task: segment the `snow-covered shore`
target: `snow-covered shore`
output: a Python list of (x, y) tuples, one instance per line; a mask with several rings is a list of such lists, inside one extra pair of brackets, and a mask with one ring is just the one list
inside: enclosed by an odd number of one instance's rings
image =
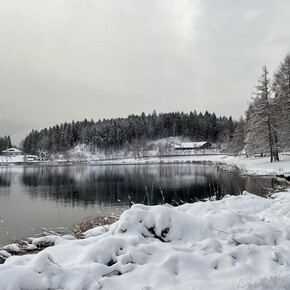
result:
[[(244, 156), (237, 157), (218, 154), (220, 155), (196, 155), (180, 156), (158, 157), (134, 158), (119, 158), (100, 160), (93, 159), (90, 157), (80, 160), (74, 159), (62, 160), (64, 159), (45, 162), (39, 162), (35, 161), (29, 165), (36, 165), (40, 163), (44, 165), (71, 164), (81, 162), (83, 163), (103, 165), (109, 164), (114, 165), (150, 164), (183, 163), (207, 163), (215, 165), (224, 165), (224, 169), (230, 171), (233, 169), (238, 168), (240, 173), (246, 175), (274, 176), (290, 175), (290, 155), (282, 154), (281, 153), (279, 162), (270, 162), (268, 157), (256, 157), (248, 158)], [(2, 165), (24, 163), (17, 156), (18, 160), (11, 159), (10, 162), (2, 162)]]
[[(46, 237), (57, 244), (35, 255), (17, 256), (9, 257), (4, 264), (0, 266), (0, 289), (111, 289), (262, 289), (289, 289), (290, 285), (290, 210), (290, 191), (275, 194), (272, 199), (266, 199), (248, 193), (238, 196), (227, 196), (219, 201), (200, 202), (174, 207), (164, 205), (154, 206), (136, 205), (123, 213), (117, 222), (108, 227), (97, 227), (87, 232), (84, 240), (71, 240), (72, 237)], [(35, 245), (40, 241), (34, 240)]]
[(135, 159), (134, 158), (109, 160), (102, 161), (98, 161), (98, 164), (143, 164), (166, 163), (202, 163), (204, 162), (212, 164), (217, 164), (219, 165), (224, 164), (224, 170), (231, 170), (235, 166), (237, 166), (242, 174), (249, 175), (266, 175), (270, 176), (281, 175), (290, 173), (290, 155), (280, 155), (280, 162), (270, 162), (268, 157), (255, 157), (249, 158), (245, 156), (236, 157), (232, 156), (224, 155), (196, 155), (194, 156), (185, 156), (163, 157), (155, 157)]

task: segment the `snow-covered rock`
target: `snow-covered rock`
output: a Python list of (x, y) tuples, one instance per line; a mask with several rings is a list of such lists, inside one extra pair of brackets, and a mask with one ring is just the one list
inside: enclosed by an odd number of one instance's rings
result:
[(290, 213), (290, 192), (276, 193), (273, 199), (265, 199), (245, 192), (239, 196), (229, 196), (219, 201), (210, 201), (187, 204), (177, 207), (135, 205), (123, 213), (117, 222), (108, 227), (98, 227), (86, 232), (86, 238), (81, 240), (71, 240), (71, 237), (59, 237), (51, 236), (46, 239), (33, 240), (34, 246), (47, 242), (55, 245), (44, 250), (38, 254), (22, 256), (10, 256), (0, 268), (0, 289), (111, 289), (256, 289), (290, 289), (290, 283)]
[(21, 251), (18, 244), (14, 243), (10, 244), (9, 244), (3, 247), (3, 251), (4, 250), (8, 252), (12, 252), (17, 253)]

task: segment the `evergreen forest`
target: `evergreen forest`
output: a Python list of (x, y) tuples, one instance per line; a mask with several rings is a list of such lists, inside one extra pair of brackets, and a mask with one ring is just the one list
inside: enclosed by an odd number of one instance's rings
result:
[(108, 150), (106, 149), (119, 150), (129, 144), (173, 136), (177, 136), (186, 137), (187, 140), (198, 141), (222, 142), (225, 140), (230, 140), (235, 130), (236, 122), (230, 117), (218, 117), (213, 113), (205, 112), (204, 114), (195, 112), (185, 113), (181, 112), (163, 113), (158, 114), (154, 111), (152, 114), (130, 115), (126, 118), (104, 119), (96, 122), (87, 120), (62, 124), (47, 128), (40, 131), (32, 130), (23, 142), (23, 149), (25, 153), (32, 154), (38, 154), (39, 151), (45, 150), (51, 153), (60, 152), (68, 150), (79, 144), (87, 144), (91, 150)]

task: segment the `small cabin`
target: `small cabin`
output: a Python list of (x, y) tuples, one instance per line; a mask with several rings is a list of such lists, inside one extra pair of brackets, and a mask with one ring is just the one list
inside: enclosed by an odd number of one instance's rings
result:
[(196, 150), (207, 149), (211, 149), (212, 147), (211, 143), (207, 142), (208, 141), (205, 141), (201, 142), (186, 142), (179, 144), (175, 146), (175, 150)]
[(31, 161), (36, 161), (38, 157), (39, 156), (33, 155), (27, 155), (26, 157), (28, 162)]
[(9, 148), (3, 151), (2, 152), (4, 156), (13, 156), (22, 155), (22, 151), (15, 148)]

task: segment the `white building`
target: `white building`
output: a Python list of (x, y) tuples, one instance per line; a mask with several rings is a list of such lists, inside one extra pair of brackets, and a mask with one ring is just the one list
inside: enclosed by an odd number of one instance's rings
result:
[(38, 156), (34, 155), (28, 155), (27, 154), (26, 159), (28, 162), (30, 161), (34, 161), (37, 160)]
[(9, 148), (1, 152), (4, 154), (2, 155), (9, 156), (13, 156), (22, 155), (22, 151), (15, 148)]
[(185, 142), (175, 146), (175, 150), (196, 150), (205, 149), (209, 149), (211, 148), (211, 144), (209, 142), (205, 141), (201, 142)]
[(48, 151), (44, 150), (40, 150), (42, 151), (39, 151), (38, 158), (39, 161), (45, 161), (49, 159), (49, 155)]

